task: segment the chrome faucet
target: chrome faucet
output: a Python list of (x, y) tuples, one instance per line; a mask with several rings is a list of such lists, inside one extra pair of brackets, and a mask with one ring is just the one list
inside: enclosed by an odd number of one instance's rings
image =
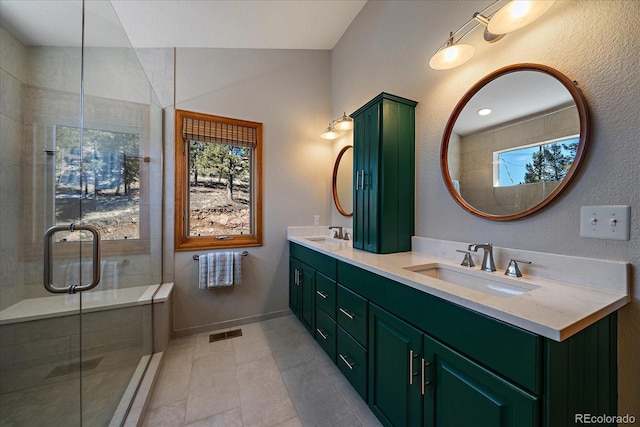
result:
[(336, 229), (339, 231), (334, 232), (334, 236), (332, 237), (339, 239), (344, 239), (343, 231), (343, 227), (341, 226), (331, 226), (330, 225), (329, 230)]
[(468, 244), (468, 250), (473, 252), (477, 252), (479, 248), (484, 249), (484, 254), (481, 266), (481, 270), (492, 272), (496, 271), (496, 268), (494, 262), (492, 249), (493, 245), (489, 243), (483, 244), (476, 243), (476, 244)]

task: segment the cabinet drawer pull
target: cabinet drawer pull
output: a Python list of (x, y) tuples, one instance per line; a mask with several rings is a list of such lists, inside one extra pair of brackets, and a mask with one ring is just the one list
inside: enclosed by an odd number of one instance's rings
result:
[(353, 320), (355, 319), (355, 315), (350, 314), (349, 312), (342, 308), (340, 308), (339, 311), (341, 312), (351, 320)]
[(353, 368), (355, 365), (355, 363), (350, 363), (346, 358), (346, 356), (344, 356), (341, 354), (339, 354), (339, 356), (342, 360), (347, 366), (350, 370), (353, 370)]
[(318, 295), (322, 298), (325, 299), (327, 299), (328, 296), (329, 295), (317, 290), (316, 293)]
[(318, 328), (316, 330), (319, 335), (325, 340), (329, 339), (328, 338), (328, 335), (325, 334), (324, 331)]
[(413, 359), (417, 358), (420, 356), (412, 351), (414, 350), (410, 350), (409, 355), (409, 384), (412, 385), (413, 383), (413, 377), (417, 376), (419, 374), (413, 372)]

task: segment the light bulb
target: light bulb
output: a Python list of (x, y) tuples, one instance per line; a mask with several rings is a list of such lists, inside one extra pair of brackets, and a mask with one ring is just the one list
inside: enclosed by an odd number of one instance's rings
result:
[(320, 134), (321, 138), (328, 140), (332, 140), (337, 139), (340, 135), (339, 133), (335, 132), (330, 123), (328, 127), (321, 135)]
[(439, 51), (430, 59), (429, 64), (432, 69), (439, 70), (444, 70), (456, 67), (466, 62), (474, 55), (475, 50), (472, 45), (462, 44), (456, 44), (450, 43), (447, 47)]
[(350, 117), (346, 116), (346, 113), (343, 113), (343, 115), (340, 119), (335, 122), (334, 126), (333, 126), (335, 130), (342, 131), (347, 131), (352, 129), (353, 127), (353, 119)]
[(504, 34), (515, 31), (535, 21), (552, 7), (556, 0), (512, 0), (498, 11), (490, 20), (487, 28), (490, 33), (495, 34)]

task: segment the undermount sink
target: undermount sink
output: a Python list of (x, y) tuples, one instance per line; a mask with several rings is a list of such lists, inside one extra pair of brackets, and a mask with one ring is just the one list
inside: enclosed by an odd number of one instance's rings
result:
[(305, 240), (307, 240), (318, 243), (325, 244), (339, 244), (340, 242), (336, 239), (324, 236), (316, 236), (312, 237), (306, 237)]
[(498, 275), (467, 267), (460, 267), (437, 263), (424, 264), (406, 267), (404, 269), (453, 284), (486, 293), (492, 295), (506, 298), (521, 295), (532, 290), (539, 288), (539, 286), (508, 277)]

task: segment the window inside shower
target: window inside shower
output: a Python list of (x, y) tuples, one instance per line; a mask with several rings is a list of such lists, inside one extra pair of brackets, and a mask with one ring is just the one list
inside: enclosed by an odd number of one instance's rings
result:
[[(82, 200), (80, 216), (101, 230), (101, 240), (117, 240), (140, 239), (140, 209), (141, 171), (140, 164), (147, 159), (140, 156), (140, 134), (91, 129), (81, 129), (58, 125), (55, 129), (55, 215), (56, 223), (72, 223), (78, 215), (77, 201)], [(81, 236), (80, 232), (57, 239), (70, 239)], [(77, 143), (82, 138), (83, 144)]]

